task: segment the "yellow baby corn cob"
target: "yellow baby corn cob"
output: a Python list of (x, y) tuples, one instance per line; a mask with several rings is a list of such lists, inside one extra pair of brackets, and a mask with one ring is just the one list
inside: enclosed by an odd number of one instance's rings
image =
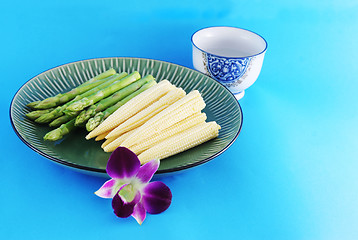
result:
[(138, 157), (142, 165), (153, 159), (162, 159), (184, 151), (205, 142), (218, 136), (218, 134), (220, 127), (216, 122), (205, 122), (200, 124), (186, 130), (167, 139), (162, 141), (145, 151), (141, 153)]
[(105, 139), (105, 138), (109, 133), (111, 131), (108, 131), (99, 135), (95, 138), (95, 141), (99, 141)]
[(109, 144), (115, 140), (117, 139), (115, 138), (110, 138), (108, 139), (107, 139), (102, 143), (101, 148), (103, 149)]
[(161, 111), (166, 108), (179, 99), (185, 96), (186, 94), (184, 90), (180, 88), (175, 88), (166, 94), (160, 98), (160, 99), (141, 111), (136, 114), (122, 123), (117, 127), (110, 132), (105, 138), (110, 138), (118, 136), (123, 133), (138, 127), (147, 121), (152, 117)]
[(167, 80), (163, 80), (156, 85), (146, 90), (140, 94), (130, 100), (118, 109), (107, 118), (98, 126), (87, 135), (85, 139), (90, 139), (110, 130), (114, 129), (116, 127), (121, 123), (141, 110), (154, 102), (175, 87)]
[(158, 133), (147, 139), (131, 147), (130, 148), (131, 151), (138, 155), (144, 151), (151, 147), (157, 143), (177, 134), (185, 130), (201, 123), (205, 122), (205, 121), (207, 117), (205, 113), (203, 113), (197, 112), (181, 121), (175, 124), (159, 133)]
[(116, 137), (110, 138), (105, 141), (106, 144), (102, 144), (102, 147), (105, 152), (112, 152), (118, 147), (119, 147), (124, 140), (133, 133), (134, 130), (132, 130), (125, 133), (124, 133), (118, 137)]
[(161, 131), (180, 121), (193, 114), (200, 111), (205, 107), (205, 103), (200, 94), (197, 90), (194, 90), (165, 109), (150, 119), (145, 123), (141, 126), (136, 129), (121, 145), (128, 148)]

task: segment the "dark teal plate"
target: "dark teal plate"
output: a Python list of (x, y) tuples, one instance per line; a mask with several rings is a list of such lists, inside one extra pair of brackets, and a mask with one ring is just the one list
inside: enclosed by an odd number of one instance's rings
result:
[(80, 61), (67, 64), (46, 71), (31, 79), (22, 86), (15, 95), (10, 106), (10, 117), (12, 125), (16, 133), (23, 142), (32, 149), (45, 157), (62, 165), (68, 166), (77, 170), (82, 170), (88, 173), (105, 173), (106, 164), (110, 154), (102, 151), (100, 142), (85, 139), (86, 131), (83, 129), (79, 129), (57, 142), (44, 141), (43, 137), (51, 128), (37, 124), (29, 120), (24, 115), (31, 110), (25, 106), (30, 102), (43, 99), (69, 90), (96, 75), (112, 67), (118, 72), (124, 71), (128, 72), (139, 71), (141, 75), (152, 74), (158, 82), (166, 78), (178, 87), (182, 88), (187, 92), (196, 89), (200, 91), (206, 103), (206, 107), (203, 111), (208, 115), (208, 121), (216, 121), (221, 127), (218, 137), (208, 142), (179, 154), (162, 160), (157, 173), (168, 173), (186, 169), (208, 162), (226, 150), (235, 140), (238, 136), (242, 126), (242, 110), (234, 96), (222, 85), (211, 78), (197, 71), (172, 63), (149, 59), (119, 57), (103, 58)]

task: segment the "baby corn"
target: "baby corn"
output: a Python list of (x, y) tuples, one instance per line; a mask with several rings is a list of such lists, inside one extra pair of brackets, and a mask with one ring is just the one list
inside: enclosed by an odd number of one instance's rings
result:
[(163, 80), (156, 85), (148, 89), (130, 100), (125, 104), (119, 108), (98, 126), (87, 135), (85, 139), (90, 139), (99, 135), (105, 132), (113, 129), (126, 120), (135, 114), (151, 104), (175, 87), (167, 80)]
[(122, 142), (121, 146), (129, 148), (134, 145), (169, 127), (191, 115), (202, 110), (205, 106), (205, 103), (200, 94), (197, 90), (194, 90), (165, 109), (150, 119), (140, 127), (135, 130), (124, 142)]
[(99, 135), (95, 138), (95, 141), (99, 141), (105, 139), (106, 135), (108, 135), (110, 131), (108, 131)]
[(160, 132), (145, 140), (131, 147), (130, 146), (130, 150), (137, 154), (137, 155), (151, 147), (157, 143), (177, 134), (185, 130), (201, 123), (205, 122), (205, 121), (207, 117), (205, 113), (203, 113), (197, 112), (185, 119)]
[(124, 140), (133, 133), (134, 130), (124, 133), (118, 137), (110, 138), (109, 138), (103, 143), (101, 147), (102, 147), (105, 152), (112, 152), (118, 147), (119, 147)]
[(221, 127), (215, 122), (204, 122), (186, 130), (167, 139), (162, 141), (138, 155), (138, 157), (142, 165), (149, 161), (153, 159), (163, 159), (181, 152), (194, 147), (200, 144), (210, 140), (218, 136), (218, 132)]
[(152, 117), (161, 111), (166, 108), (179, 99), (185, 96), (185, 94), (186, 94), (184, 90), (180, 88), (174, 88), (174, 89), (170, 91), (162, 97), (160, 99), (149, 106), (128, 119), (113, 130), (106, 136), (106, 138), (110, 138), (118, 136), (122, 134), (123, 133), (136, 128), (141, 125), (147, 121)]

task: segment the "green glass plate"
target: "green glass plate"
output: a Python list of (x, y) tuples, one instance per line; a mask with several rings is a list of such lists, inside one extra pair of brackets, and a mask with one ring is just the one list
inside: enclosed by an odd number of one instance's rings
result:
[(200, 91), (206, 103), (204, 111), (207, 115), (207, 121), (216, 121), (221, 127), (218, 137), (197, 147), (171, 157), (162, 160), (157, 173), (168, 173), (190, 168), (204, 163), (214, 158), (223, 152), (235, 141), (242, 127), (242, 110), (234, 96), (222, 85), (211, 78), (199, 72), (176, 64), (150, 59), (120, 57), (102, 58), (80, 61), (67, 64), (46, 71), (31, 79), (22, 86), (15, 95), (10, 106), (10, 117), (12, 125), (16, 133), (25, 144), (35, 151), (49, 159), (62, 165), (68, 166), (77, 170), (83, 170), (88, 173), (105, 173), (106, 164), (110, 154), (102, 151), (100, 142), (85, 139), (86, 129), (78, 129), (57, 142), (44, 141), (43, 137), (51, 128), (29, 121), (25, 116), (30, 110), (25, 104), (46, 98), (69, 90), (96, 75), (112, 67), (118, 72), (124, 71), (128, 72), (139, 71), (141, 75), (152, 74), (158, 82), (164, 79), (168, 79), (172, 83), (188, 92), (195, 89)]

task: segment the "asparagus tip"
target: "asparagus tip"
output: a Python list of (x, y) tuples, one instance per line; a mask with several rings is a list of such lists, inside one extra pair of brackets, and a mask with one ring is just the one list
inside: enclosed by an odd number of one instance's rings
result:
[(59, 101), (59, 97), (57, 96), (53, 97), (51, 97), (39, 102), (35, 107), (37, 109), (46, 109), (51, 108), (57, 106), (57, 105)]
[(35, 118), (35, 122), (38, 123), (42, 124), (47, 123), (49, 123), (51, 120), (52, 118), (48, 115), (50, 114), (46, 114), (39, 116), (36, 120)]
[(75, 112), (83, 110), (85, 106), (84, 105), (84, 101), (86, 101), (85, 97), (84, 99), (82, 99), (71, 104), (66, 108), (66, 111), (70, 111)]
[(56, 141), (62, 138), (63, 136), (61, 131), (62, 130), (58, 128), (56, 129), (55, 129), (49, 132), (44, 136), (44, 140), (51, 141)]
[(59, 122), (55, 120), (58, 120), (56, 119), (50, 123), (49, 124), (50, 127), (57, 127), (61, 125), (63, 123), (57, 123)]
[(28, 103), (26, 106), (32, 109), (36, 109), (36, 106), (39, 105), (37, 104), (41, 102), (39, 101), (33, 101), (35, 102)]

